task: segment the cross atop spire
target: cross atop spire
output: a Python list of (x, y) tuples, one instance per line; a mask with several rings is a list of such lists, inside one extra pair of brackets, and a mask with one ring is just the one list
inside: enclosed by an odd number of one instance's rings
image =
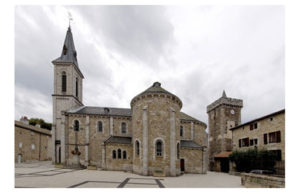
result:
[(226, 98), (227, 97), (225, 91), (226, 90), (223, 90), (222, 97), (222, 98)]
[(70, 23), (73, 19), (71, 13), (68, 11), (69, 25), (69, 29), (70, 27)]

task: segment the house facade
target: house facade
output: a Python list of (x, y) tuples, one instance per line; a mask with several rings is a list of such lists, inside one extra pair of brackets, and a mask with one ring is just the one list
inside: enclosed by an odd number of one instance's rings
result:
[(23, 120), (21, 121), (15, 121), (14, 126), (15, 124), (15, 161), (16, 163), (20, 163), (28, 161), (38, 160), (40, 161), (51, 160), (52, 147), (51, 140), (51, 133), (49, 130), (40, 128), (40, 127), (29, 125), (28, 120)]
[(285, 160), (285, 109), (260, 117), (235, 127), (231, 128), (232, 133), (233, 149), (234, 150), (242, 151), (251, 148), (264, 149), (270, 151), (274, 151), (277, 155), (277, 159), (281, 161), (281, 160)]

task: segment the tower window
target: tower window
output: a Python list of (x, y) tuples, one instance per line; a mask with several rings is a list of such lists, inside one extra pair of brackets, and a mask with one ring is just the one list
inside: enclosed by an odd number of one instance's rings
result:
[(122, 157), (122, 156), (121, 153), (122, 155), (121, 149), (118, 149), (118, 159), (121, 159)]
[(163, 152), (162, 145), (162, 141), (158, 140), (156, 143), (156, 156), (161, 157), (162, 155), (162, 150)]
[(183, 137), (183, 126), (180, 126), (180, 136)]
[(112, 158), (115, 159), (116, 159), (116, 151), (114, 149), (112, 152)]
[(66, 92), (67, 88), (67, 77), (65, 72), (62, 72), (62, 92)]
[(79, 122), (80, 121), (76, 120), (74, 122), (74, 131), (79, 131)]
[(63, 55), (66, 55), (67, 53), (67, 48), (64, 44), (63, 51)]
[(76, 90), (75, 88), (76, 92), (75, 90), (76, 97), (78, 97), (78, 78), (76, 78)]
[(139, 141), (136, 141), (136, 155), (139, 156), (140, 152), (140, 146)]
[(101, 121), (98, 121), (98, 132), (103, 132), (103, 126)]
[(121, 130), (122, 134), (125, 134), (126, 132), (126, 123), (124, 122), (122, 122), (121, 126)]

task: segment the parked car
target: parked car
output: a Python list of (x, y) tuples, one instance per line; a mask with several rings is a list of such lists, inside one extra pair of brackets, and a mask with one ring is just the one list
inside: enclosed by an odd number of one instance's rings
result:
[(275, 171), (271, 170), (251, 170), (250, 173), (259, 174), (275, 174)]

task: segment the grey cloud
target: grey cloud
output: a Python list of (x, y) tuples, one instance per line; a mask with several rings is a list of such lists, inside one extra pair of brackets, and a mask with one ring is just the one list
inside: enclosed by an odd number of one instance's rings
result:
[(85, 20), (93, 29), (95, 34), (103, 35), (103, 39), (106, 45), (109, 49), (113, 49), (127, 57), (131, 57), (136, 60), (137, 58), (139, 62), (145, 62), (156, 67), (158, 60), (162, 57), (167, 57), (166, 53), (168, 49), (174, 44), (173, 27), (165, 13), (165, 8), (161, 6), (85, 6), (77, 6), (72, 8), (80, 13)]

